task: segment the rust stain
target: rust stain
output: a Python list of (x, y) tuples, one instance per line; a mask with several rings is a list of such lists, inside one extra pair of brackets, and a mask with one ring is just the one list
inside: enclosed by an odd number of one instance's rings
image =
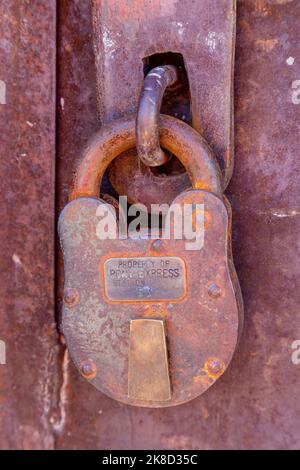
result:
[(144, 2), (140, 0), (128, 0), (124, 1), (114, 0), (106, 0), (102, 1), (96, 0), (94, 3), (99, 9), (102, 8), (108, 19), (121, 22), (127, 21), (131, 24), (133, 21), (140, 22), (150, 17), (172, 16), (175, 13), (177, 0), (152, 0), (149, 2)]
[(256, 41), (255, 39), (255, 44), (261, 49), (265, 52), (271, 52), (274, 48), (274, 47), (278, 45), (279, 41), (278, 39), (257, 39)]

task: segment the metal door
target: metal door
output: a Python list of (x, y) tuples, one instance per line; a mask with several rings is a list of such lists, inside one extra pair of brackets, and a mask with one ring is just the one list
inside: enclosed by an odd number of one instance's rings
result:
[[(0, 50), (1, 168), (1, 257), (2, 263), (0, 337), (5, 353), (0, 362), (0, 425), (2, 432), (0, 447), (6, 449), (294, 449), (300, 446), (299, 418), (300, 360), (297, 351), (300, 339), (299, 288), (299, 154), (300, 66), (299, 40), (300, 0), (238, 0), (237, 5), (237, 36), (235, 78), (235, 170), (227, 193), (233, 209), (233, 238), (234, 258), (243, 293), (245, 308), (245, 327), (238, 350), (226, 374), (204, 395), (188, 404), (168, 409), (146, 409), (130, 407), (114, 401), (94, 389), (79, 376), (70, 359), (59, 328), (62, 280), (61, 258), (56, 237), (56, 216), (65, 203), (81, 149), (100, 124), (97, 112), (96, 74), (93, 50), (91, 3), (78, 0), (51, 2), (4, 0), (0, 8), (2, 18)], [(170, 20), (177, 1), (168, 0)]]

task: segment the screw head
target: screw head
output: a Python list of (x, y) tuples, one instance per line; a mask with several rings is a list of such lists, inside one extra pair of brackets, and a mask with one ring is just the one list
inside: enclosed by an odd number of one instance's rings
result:
[(160, 239), (156, 240), (152, 243), (152, 249), (155, 250), (159, 250), (162, 246), (162, 240)]
[(214, 283), (209, 286), (208, 291), (209, 296), (213, 298), (217, 298), (221, 296), (221, 292), (222, 294), (220, 287), (216, 284)]
[(66, 288), (64, 292), (64, 302), (70, 307), (72, 307), (78, 302), (79, 298), (79, 293), (76, 289), (72, 288)]
[(149, 286), (144, 286), (142, 287), (141, 287), (139, 291), (142, 296), (148, 298), (152, 297), (151, 296), (152, 288)]
[(214, 357), (215, 358), (210, 358), (206, 363), (206, 368), (211, 375), (219, 375), (224, 369), (224, 364), (222, 360), (218, 358)]
[(83, 376), (88, 379), (91, 379), (95, 377), (97, 373), (97, 368), (95, 362), (90, 359), (87, 360), (82, 362), (80, 366), (80, 369)]

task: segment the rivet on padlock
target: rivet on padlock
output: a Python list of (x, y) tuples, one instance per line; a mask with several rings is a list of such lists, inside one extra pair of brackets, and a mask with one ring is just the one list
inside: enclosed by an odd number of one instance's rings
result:
[[(100, 182), (109, 163), (121, 153), (135, 146), (135, 118), (120, 120), (100, 130), (88, 146), (79, 165), (69, 203), (60, 214), (59, 232), (64, 259), (66, 289), (70, 287), (76, 293), (76, 301), (64, 302), (62, 320), (63, 331), (72, 357), (83, 376), (98, 389), (115, 399), (127, 404), (151, 407), (171, 406), (186, 402), (202, 394), (223, 374), (231, 361), (242, 325), (242, 302), (239, 287), (232, 260), (230, 242), (231, 222), (230, 207), (223, 195), (220, 174), (214, 157), (202, 137), (188, 125), (172, 117), (161, 116), (160, 141), (163, 148), (176, 155), (185, 167), (191, 180), (192, 189), (178, 195), (174, 201), (178, 206), (204, 204), (204, 244), (198, 251), (186, 250), (186, 240), (158, 238), (154, 240), (149, 236), (121, 239), (99, 239), (96, 234), (98, 221), (97, 211), (105, 202), (99, 198)], [(157, 275), (162, 266), (169, 266), (163, 278)], [(153, 276), (147, 274), (147, 262), (152, 264)], [(122, 283), (115, 276), (116, 268), (121, 270)], [(136, 274), (143, 282), (135, 282)]]

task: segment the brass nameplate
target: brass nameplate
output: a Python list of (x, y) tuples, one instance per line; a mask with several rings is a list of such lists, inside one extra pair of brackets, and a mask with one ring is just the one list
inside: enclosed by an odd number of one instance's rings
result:
[(176, 300), (180, 299), (184, 296), (186, 287), (186, 273), (184, 261), (178, 257), (138, 257), (134, 258), (110, 258), (104, 264), (105, 291), (108, 298), (113, 301), (161, 301)]

